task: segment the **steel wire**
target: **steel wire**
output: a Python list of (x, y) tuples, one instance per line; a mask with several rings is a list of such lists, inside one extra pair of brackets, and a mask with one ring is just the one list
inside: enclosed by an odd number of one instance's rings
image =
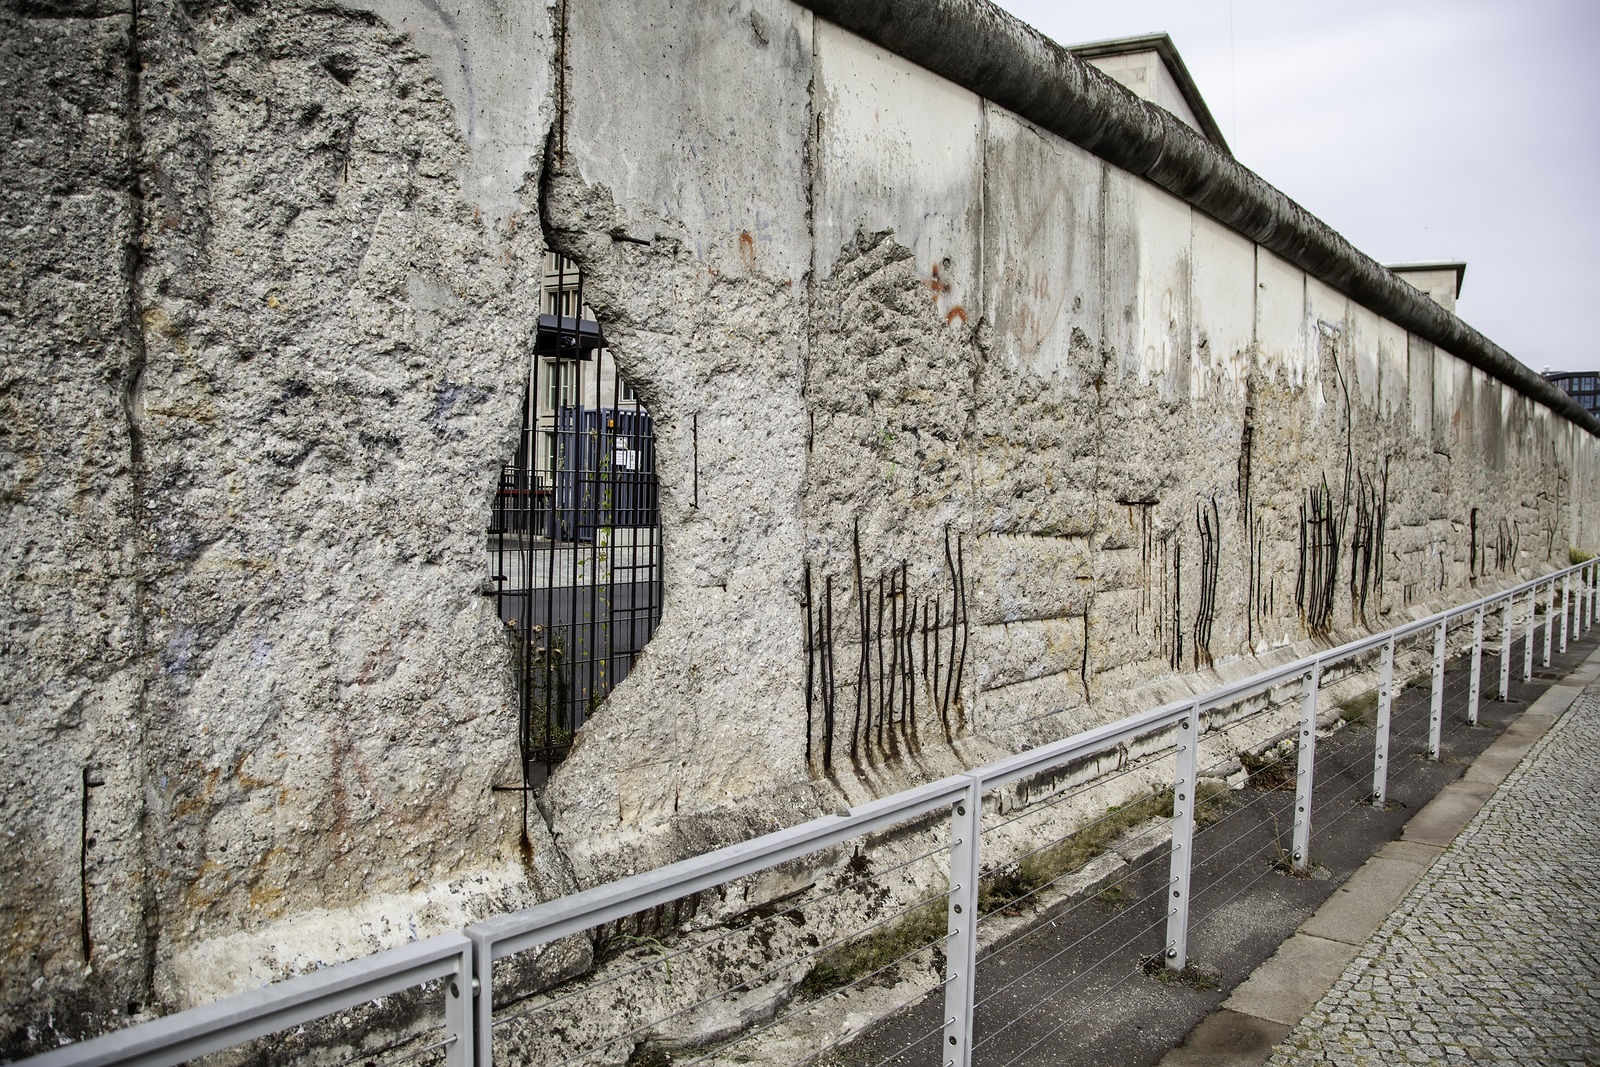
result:
[(397, 1067), (401, 1064), (413, 1062), (430, 1053), (450, 1046), (458, 1040), (457, 1035), (451, 1034), (433, 1043), (388, 1059), (374, 1062), (371, 1054), (353, 1056), (340, 1062), (339, 1067), (350, 1067), (355, 1064), (362, 1064), (366, 1067)]
[(871, 1067), (881, 1067), (911, 1049), (933, 1037), (941, 1035), (947, 1023), (942, 1021), (939, 1026), (924, 1033), (910, 1042), (903, 1045), (894, 1052), (876, 1061)]
[(1200, 734), (1202, 742), (1208, 737), (1215, 734), (1226, 736), (1235, 728), (1259, 717), (1276, 714), (1288, 718), (1292, 713), (1288, 702), (1267, 703), (1254, 710), (1229, 719), (1221, 724), (1217, 724), (1216, 708), (1206, 714), (1200, 730)]
[[(789, 1067), (797, 1067), (857, 1039), (865, 1033), (866, 1027), (845, 1034), (805, 1055), (801, 1059), (790, 1061)], [(919, 995), (880, 1017), (882, 1019), (913, 1005), (923, 997), (949, 984), (951, 978), (947, 977), (927, 993)], [(953, 1018), (941, 1022), (940, 1026), (917, 1039), (913, 1044), (926, 1040), (929, 1035), (941, 1033), (944, 1027), (955, 1020)], [(903, 1047), (886, 1059), (878, 1061), (873, 1067), (879, 1067), (888, 1060), (903, 1053), (909, 1045)]]
[[(1113, 915), (1098, 926), (1081, 934), (1076, 940), (1064, 946), (1003, 986), (989, 991), (980, 999), (975, 1000), (974, 1008), (992, 999), (1034, 973), (1044, 966), (1118, 920), (1122, 915)], [(998, 958), (1022, 940), (1018, 939), (980, 956), (978, 963), (986, 963)], [(1144, 903), (1157, 896), (1165, 896), (1168, 886), (1164, 883), (1152, 891), (1128, 904), (1127, 909)], [(1148, 858), (1128, 871), (1108, 888), (1121, 884), (1143, 869), (1150, 862)], [(1060, 919), (1053, 919), (1049, 925), (1054, 926)]]
[[(823, 1002), (863, 985), (915, 955), (948, 941), (952, 935), (947, 934), (897, 958), (874, 971), (783, 1014), (775, 1015), (773, 1019), (734, 1038), (686, 1063), (681, 1067), (692, 1067), (764, 1032), (781, 1023), (811, 1010)], [(929, 993), (931, 989), (918, 992), (910, 999), (883, 1013), (879, 1018), (885, 1018), (914, 1004)], [(931, 988), (938, 989), (948, 984), (951, 979), (947, 976)], [(857, 1031), (836, 1043), (841, 1044), (861, 1031)], [(833, 1046), (828, 1046), (810, 1055), (815, 1056)]]
[[(1217, 916), (1221, 909), (1254, 886), (1277, 869), (1276, 865), (1268, 865), (1265, 869), (1224, 899), (1202, 911), (1198, 906), (1201, 899), (1217, 888), (1219, 883), (1213, 882), (1191, 892), (1191, 915), (1194, 928), (1202, 928)], [(1391, 730), (1391, 752), (1396, 742), (1426, 736), (1431, 726), (1431, 702), (1416, 700), (1414, 709), (1405, 709), (1413, 713), (1419, 711), (1425, 713), (1421, 716), (1422, 728), (1406, 731)], [(1391, 760), (1390, 769), (1391, 776), (1398, 772), (1402, 773), (1427, 759), (1425, 748), (1414, 752), (1397, 767)], [(1450, 716), (1445, 721), (1441, 734), (1458, 734), (1472, 728), (1463, 716)], [(1463, 684), (1460, 667), (1456, 668), (1456, 691), (1458, 695), (1463, 692), (1470, 694), (1470, 661)], [(1445, 693), (1446, 711), (1449, 703), (1450, 689), (1449, 676), (1451, 672), (1447, 668)], [(1325, 829), (1349, 814), (1349, 808), (1322, 827)], [(1397, 718), (1402, 712), (1397, 700), (1392, 712)], [(1420, 690), (1421, 686), (1405, 686), (1401, 692), (1414, 688)], [(1257, 851), (1256, 856), (1267, 850), (1263, 848)], [(1242, 860), (1237, 866), (1245, 865)], [(1313, 829), (1313, 837), (1318, 832)], [(1514, 654), (1511, 660), (1517, 661)]]
[[(999, 944), (989, 945), (989, 948), (980, 953), (978, 959), (982, 963), (1002, 957), (1030, 934), (1034, 933), (1034, 929), (1023, 929), (1014, 932), (1012, 936)], [(1146, 867), (1155, 856), (1146, 856), (1112, 881), (1108, 881), (1101, 889), (1101, 894), (1123, 885)], [(1082, 897), (1050, 916), (1050, 925), (1055, 926), (1071, 917), (1073, 913), (1091, 903), (1091, 897)], [(1013, 907), (1047, 886), (1041, 886), (1025, 896), (1014, 897), (1013, 901), (1009, 901), (1001, 907)], [(1081, 870), (1089, 864), (1083, 864), (1083, 866), (1051, 880), (1050, 886), (1056, 881)], [(978, 918), (988, 918), (1000, 909), (996, 909)], [(1096, 933), (1105, 926), (1103, 922), (1097, 929), (1091, 929), (1090, 933)], [(1150, 897), (1142, 897), (1135, 904), (1141, 904)]]
[[(942, 846), (879, 871), (868, 874), (805, 901), (741, 927), (733, 927), (709, 939), (655, 957), (616, 974), (598, 980), (582, 988), (540, 1003), (527, 1010), (498, 1017), (491, 1024), (497, 1027), (550, 1010), (568, 1000), (591, 994), (641, 972), (665, 965), (669, 967), (673, 960), (717, 945), (737, 934), (744, 933), (760, 925), (801, 912), (858, 887), (872, 882), (929, 858), (948, 853), (948, 846)], [(861, 929), (848, 937), (854, 937), (945, 894), (941, 893)], [(841, 942), (837, 940), (814, 951), (811, 956)]]
[[(809, 952), (786, 958), (783, 962), (756, 975), (741, 980), (732, 988), (718, 991), (693, 1002), (667, 1015), (647, 1021), (634, 1029), (582, 1050), (579, 1056), (604, 1048), (626, 1039), (638, 1036), (654, 1027), (680, 1017), (685, 1014), (737, 991), (742, 987), (752, 988), (788, 968), (813, 958), (829, 949), (860, 937), (864, 934), (945, 896), (940, 893), (908, 906), (848, 935), (816, 947)], [(851, 983), (840, 990), (851, 988), (914, 955), (949, 939), (950, 933), (915, 948), (868, 975)], [(560, 1067), (576, 1062), (577, 1057), (570, 1057), (555, 1066)]]
[[(981, 1039), (973, 1042), (973, 1051), (994, 1040), (1002, 1033), (1030, 1015), (1073, 984), (1093, 975), (1095, 969), (1108, 962), (1137, 940), (1164, 924), (1167, 918), (1163, 915), (1155, 921), (1140, 928), (1105, 954), (1082, 968), (1072, 977), (1043, 994), (1026, 1011), (1014, 1016), (1006, 1023)], [(1135, 903), (1141, 903), (1156, 895), (1165, 895), (1166, 889), (1165, 885)], [(1006, 1065), (1015, 1063), (1040, 1042), (1036, 1041)], [(1056, 953), (1025, 973), (1032, 974), (1045, 963), (1058, 957), (1061, 953)], [(974, 1004), (974, 1015), (978, 1006), (992, 999), (1000, 991), (996, 991)], [(1044, 1040), (1060, 1030), (1059, 1026), (1038, 1040)], [(1009, 988), (1025, 974), (1001, 989)]]
[[(1207, 839), (1207, 844), (1216, 846), (1209, 849), (1206, 859), (1191, 860), (1191, 881), (1196, 873), (1206, 869), (1220, 859), (1230, 849), (1244, 840), (1258, 830), (1259, 824), (1250, 824), (1239, 834), (1217, 846), (1214, 841)], [(1258, 796), (1229, 815), (1241, 814), (1251, 806), (1265, 799), (1270, 792), (1282, 792), (1278, 790), (1260, 792)], [(1282, 831), (1280, 827), (1274, 831), (1274, 841), (1281, 835)], [(1211, 825), (1220, 827), (1225, 819)], [(1276, 820), (1272, 814), (1268, 812), (1268, 817)]]
[[(1102, 1002), (1133, 979), (1140, 971), (1136, 969), (1129, 971), (1091, 1000), (1081, 1003), (1075, 1008), (1053, 1029), (1039, 1038), (1002, 1067), (1009, 1067), (1021, 1061), (1030, 1052), (1040, 1044), (1059, 1033), (1071, 1021)], [(1157, 923), (1140, 932), (1145, 933), (1161, 924)], [(979, 1047), (975, 1043), (974, 1050)]]
[(1027, 809), (1012, 817), (991, 826), (983, 827), (982, 833), (993, 833), (1014, 823), (1049, 811), (1059, 804), (1093, 790), (1105, 787), (1126, 776), (1145, 769), (1150, 765), (1171, 757), (1171, 749), (1162, 749), (1108, 776), (1090, 781), (1047, 796), (1040, 800), (1028, 802)]
[[(1019, 864), (1046, 850), (1051, 849), (1095, 828), (1120, 814), (1122, 809), (1161, 794), (1151, 793), (1112, 810), (1090, 822), (1022, 854), (1000, 862), (990, 869), (989, 876), (1002, 872), (1004, 868)], [(1008, 907), (1069, 875), (1077, 873), (1086, 867), (1090, 861), (1058, 876), (1036, 890), (1007, 902), (1003, 907)], [(996, 912), (999, 907), (980, 914), (980, 919)], [(1160, 815), (1151, 818), (1168, 818)]]
[[(1198, 893), (1191, 891), (1191, 929), (1202, 926), (1217, 915), (1221, 909), (1268, 876), (1275, 873), (1284, 873), (1279, 866), (1279, 859), (1265, 865), (1256, 876), (1210, 908), (1207, 912), (1197, 914), (1195, 905), (1208, 889), (1215, 889), (1219, 883), (1213, 883)], [(1259, 855), (1268, 849), (1258, 849), (1254, 855)], [(1283, 850), (1274, 846), (1282, 859)], [(1244, 866), (1242, 862), (1237, 866)]]

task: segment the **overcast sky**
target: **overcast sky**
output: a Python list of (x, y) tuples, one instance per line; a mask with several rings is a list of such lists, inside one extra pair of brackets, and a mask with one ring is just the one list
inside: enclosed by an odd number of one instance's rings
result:
[(1001, 0), (1000, 5), (1064, 45), (1164, 30), (1170, 34), (1237, 158), (1382, 263), (1459, 259), (1468, 263), (1457, 314), (1535, 370), (1600, 368), (1600, 346), (1594, 312), (1600, 305), (1600, 6), (1596, 0), (1348, 0), (1333, 3), (1250, 0)]

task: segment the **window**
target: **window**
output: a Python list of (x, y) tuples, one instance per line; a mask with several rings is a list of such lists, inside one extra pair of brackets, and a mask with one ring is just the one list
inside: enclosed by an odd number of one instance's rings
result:
[(544, 312), (569, 317), (577, 314), (577, 296), (579, 272), (571, 261), (554, 254), (547, 254), (544, 277)]
[(548, 409), (554, 411), (577, 403), (578, 367), (576, 362), (568, 360), (546, 360), (546, 377), (547, 384), (546, 405)]

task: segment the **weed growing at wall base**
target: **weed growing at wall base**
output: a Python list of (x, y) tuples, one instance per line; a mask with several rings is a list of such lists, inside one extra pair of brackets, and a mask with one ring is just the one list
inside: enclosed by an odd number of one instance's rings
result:
[(920, 949), (941, 945), (948, 933), (944, 899), (938, 899), (912, 909), (905, 917), (877, 929), (868, 935), (820, 954), (799, 987), (799, 994), (804, 997), (815, 998), (864, 979), (914, 954)]

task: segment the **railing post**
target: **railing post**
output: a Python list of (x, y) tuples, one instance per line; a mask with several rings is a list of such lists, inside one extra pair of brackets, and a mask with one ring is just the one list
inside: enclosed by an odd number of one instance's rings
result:
[(1430, 719), (1428, 749), (1428, 759), (1437, 761), (1440, 757), (1442, 729), (1442, 707), (1447, 620), (1442, 620), (1435, 626), (1430, 704)]
[(1596, 570), (1596, 565), (1591, 562), (1584, 573), (1582, 598), (1584, 615), (1584, 630), (1592, 628)]
[(1556, 583), (1553, 577), (1549, 584), (1549, 589), (1546, 606), (1547, 607), (1544, 639), (1544, 648), (1542, 665), (1547, 668), (1551, 666), (1552, 658), (1554, 631), (1554, 612), (1556, 596)]
[(1524, 682), (1532, 682), (1534, 651), (1534, 638), (1536, 619), (1537, 585), (1529, 590), (1529, 613), (1527, 621), (1524, 644)]
[(1375, 807), (1383, 808), (1386, 804), (1386, 793), (1391, 717), (1394, 652), (1394, 639), (1392, 635), (1383, 647), (1381, 654), (1375, 745), (1372, 802)]
[(1559, 646), (1561, 652), (1565, 654), (1568, 646), (1571, 606), (1572, 602), (1571, 593), (1572, 585), (1570, 571), (1563, 576), (1562, 593), (1562, 610)]
[(1187, 965), (1187, 938), (1197, 775), (1200, 726), (1200, 704), (1196, 702), (1189, 707), (1187, 716), (1178, 724), (1171, 841), (1166, 953), (1166, 968), (1181, 972)]
[(1503, 702), (1509, 700), (1510, 661), (1513, 632), (1513, 612), (1514, 598), (1508, 595), (1502, 604), (1501, 647), (1499, 687), (1499, 699)]
[(1292, 868), (1298, 872), (1308, 871), (1310, 864), (1310, 839), (1317, 716), (1317, 693), (1320, 682), (1320, 659), (1302, 678), (1302, 706), (1296, 780), (1296, 807), (1293, 838)]
[(1578, 631), (1580, 636), (1590, 628), (1591, 623), (1589, 590), (1593, 564), (1586, 564), (1579, 570), (1579, 624)]
[(1474, 725), (1478, 724), (1481, 689), (1481, 672), (1485, 622), (1485, 607), (1480, 605), (1475, 613), (1474, 619), (1473, 642), (1470, 677), (1468, 708), (1468, 722)]
[(1581, 565), (1573, 573), (1573, 585), (1576, 598), (1572, 607), (1573, 614), (1572, 621), (1574, 641), (1581, 639), (1585, 630), (1584, 607), (1584, 582), (1587, 565)]
[(444, 1024), (448, 1044), (445, 1051), (445, 1067), (476, 1067), (474, 1006), (476, 1005), (474, 967), (474, 944), (469, 941), (457, 956), (455, 973), (445, 980)]
[(1595, 565), (1590, 562), (1580, 574), (1581, 587), (1580, 594), (1580, 602), (1583, 613), (1583, 623), (1580, 632), (1585, 631), (1591, 627), (1593, 622), (1592, 609), (1592, 591)]
[(494, 959), (493, 944), (481, 930), (470, 927), (464, 931), (472, 942), (472, 971), (468, 979), (469, 989), (463, 991), (469, 1014), (469, 1023), (475, 1034), (473, 1067), (493, 1067), (493, 975)]
[(946, 948), (945, 1019), (940, 1061), (948, 1067), (970, 1067), (972, 1056), (972, 1019), (974, 1008), (979, 894), (982, 779), (969, 775), (966, 795), (952, 807), (948, 905), (948, 936)]
[(1577, 596), (1573, 609), (1574, 640), (1581, 639), (1587, 627), (1587, 620), (1585, 615), (1586, 599), (1585, 583), (1588, 567), (1585, 563), (1575, 573), (1575, 585)]

